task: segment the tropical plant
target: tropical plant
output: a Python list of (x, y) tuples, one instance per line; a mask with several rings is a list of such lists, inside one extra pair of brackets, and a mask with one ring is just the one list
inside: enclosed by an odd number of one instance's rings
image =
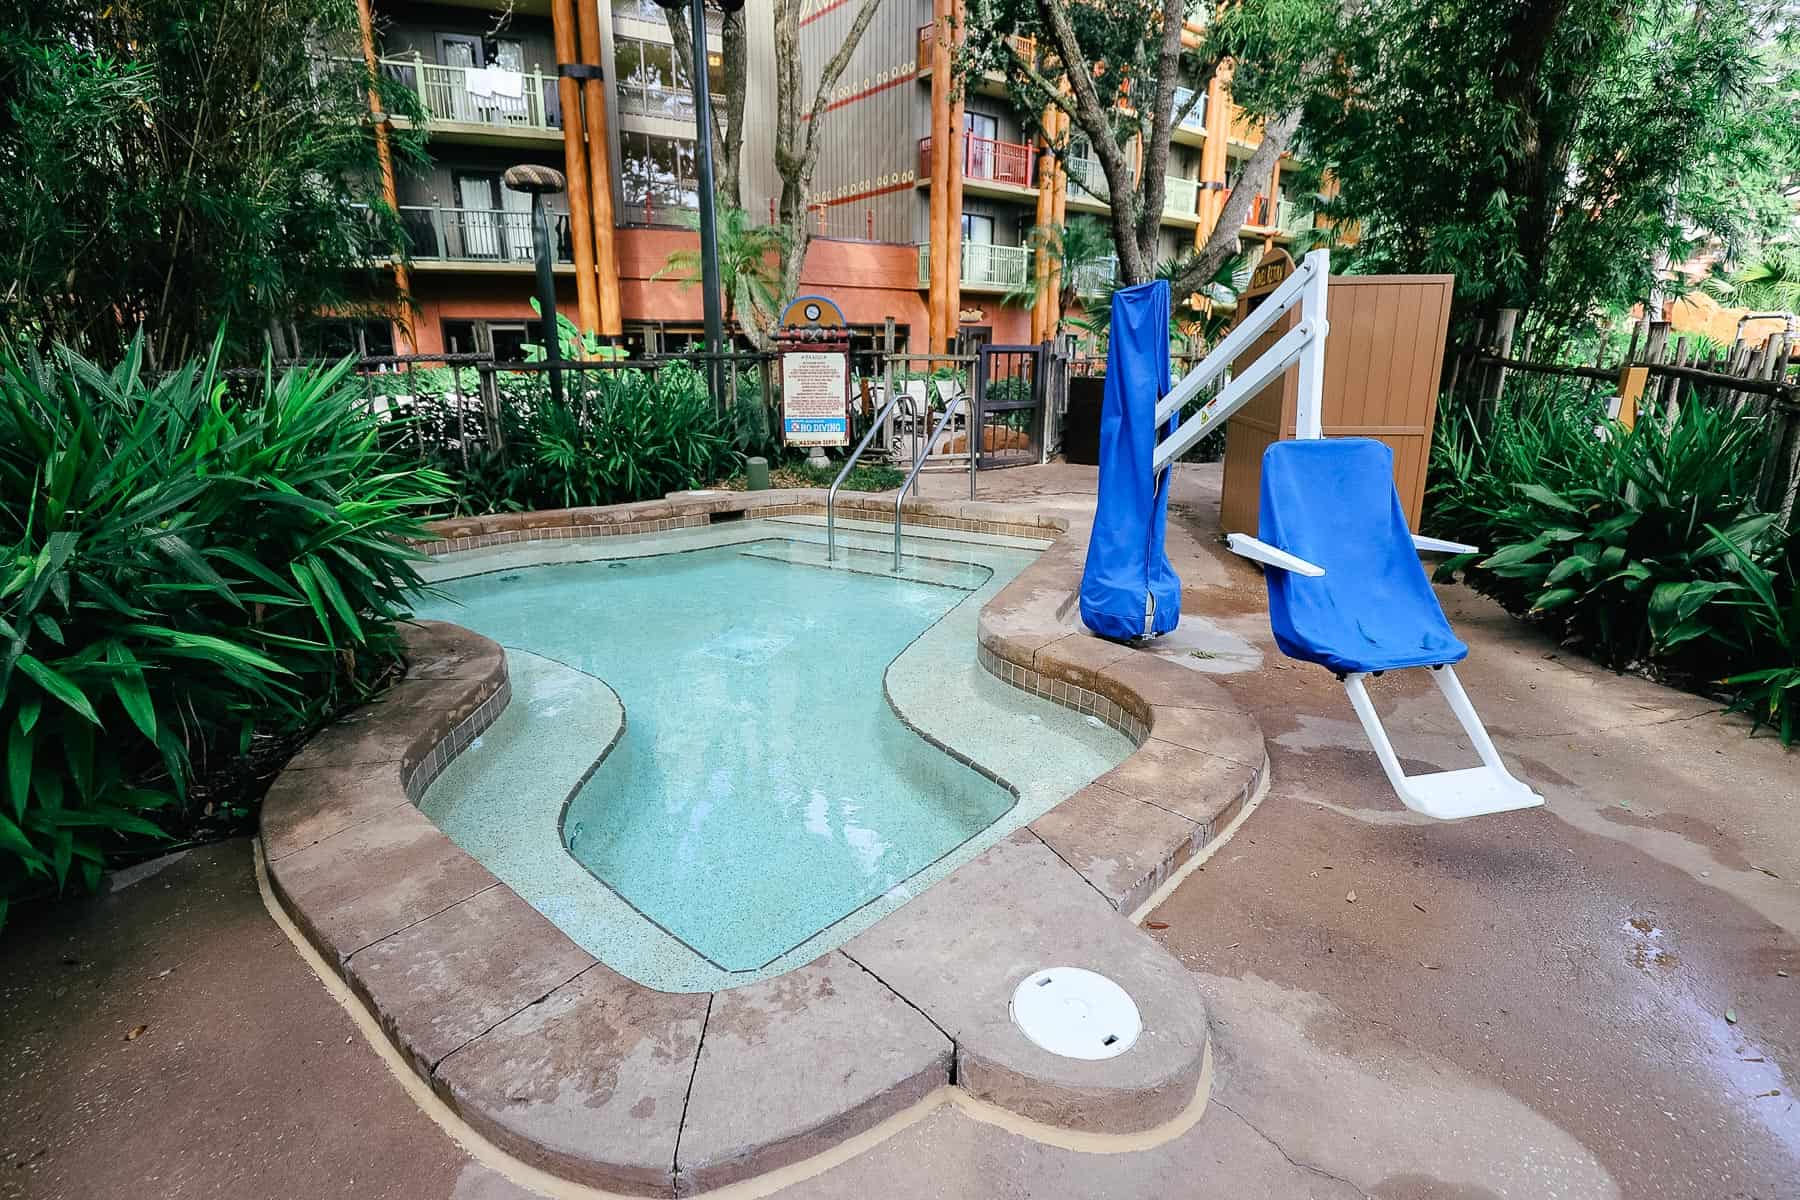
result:
[(1590, 324), (1598, 311), (1652, 301), (1669, 264), (1684, 261), (1702, 240), (1737, 253), (1791, 221), (1791, 190), (1800, 156), (1800, 80), (1777, 19), (1757, 0), (1371, 0), (1346, 7), (1332, 57), (1306, 105), (1296, 174), (1315, 185), (1328, 175), (1330, 196), (1320, 211), (1357, 233), (1337, 270), (1455, 273), (1457, 318), (1492, 320), (1500, 309), (1517, 309), (1545, 344)]
[[(1049, 224), (1032, 226), (1026, 241), (1033, 252), (1031, 263), (1045, 262), (1053, 266), (1058, 284), (1058, 333), (1085, 290), (1095, 291), (1093, 284), (1099, 283), (1099, 291), (1109, 295), (1116, 279), (1112, 235), (1105, 225), (1091, 216), (1080, 216), (1064, 225)], [(1051, 272), (1028, 271), (1023, 282), (1003, 296), (1003, 304), (1026, 308), (1034, 306), (1051, 279)]]
[(1719, 682), (1734, 689), (1730, 708), (1750, 716), (1755, 728), (1766, 724), (1776, 730), (1784, 745), (1791, 745), (1800, 730), (1800, 581), (1791, 555), (1778, 574), (1722, 530), (1712, 530), (1732, 555), (1742, 579), (1741, 594), (1722, 599), (1719, 603), (1736, 609), (1745, 619), (1745, 636), (1741, 643), (1734, 638), (1727, 648), (1741, 652), (1733, 656), (1758, 665), (1726, 676)]
[(95, 884), (110, 856), (138, 841), (183, 833), (203, 818), (205, 805), (244, 812), (255, 786), (196, 788), (240, 773), (244, 759), (264, 759), (376, 685), (397, 658), (394, 622), (408, 613), (409, 594), (420, 582), (406, 540), (424, 533), (417, 516), (444, 499), (444, 477), (395, 460), (378, 445), (378, 423), (345, 379), (349, 363), (227, 383), (214, 354), (157, 377), (146, 372), (141, 337), (111, 371), (61, 347), (45, 360), (0, 353), (0, 539), (8, 546), (0, 586), (0, 732), (6, 743), (5, 802), (0, 804), (0, 916), (19, 894)]
[[(765, 349), (770, 343), (777, 311), (780, 276), (780, 257), (788, 236), (780, 227), (755, 224), (745, 210), (728, 204), (722, 196), (716, 210), (719, 283), (722, 313), (728, 329), (735, 320), (755, 344)], [(703, 277), (698, 246), (673, 251), (652, 279), (674, 278), (686, 288), (700, 286)], [(698, 229), (698, 214), (682, 213), (682, 220), (691, 228)]]
[[(1190, 295), (1172, 295), (1170, 333), (1172, 341), (1210, 346), (1221, 337), (1234, 318), (1238, 296), (1246, 289), (1263, 254), (1258, 248), (1226, 258), (1208, 278), (1199, 281), (1196, 294), (1201, 302), (1197, 307), (1189, 305)], [(1127, 284), (1116, 278), (1085, 305), (1082, 317), (1069, 319), (1068, 324), (1098, 338), (1109, 330), (1113, 295)], [(1173, 290), (1188, 273), (1192, 255), (1160, 261), (1154, 277), (1170, 281)]]
[(1626, 429), (1576, 393), (1550, 386), (1481, 436), (1465, 411), (1440, 415), (1427, 502), (1426, 528), (1484, 548), (1444, 562), (1437, 578), (1462, 577), (1512, 611), (1545, 621), (1569, 643), (1608, 666), (1653, 669), (1684, 683), (1714, 681), (1724, 648), (1742, 648), (1741, 621), (1726, 605), (1744, 597), (1744, 564), (1768, 567), (1784, 554), (1787, 536), (1774, 514), (1758, 510), (1757, 495), (1768, 438), (1761, 423), (1689, 402), (1670, 420), (1648, 419)]
[(1766, 244), (1758, 254), (1732, 272), (1728, 279), (1711, 278), (1706, 283), (1707, 290), (1730, 304), (1754, 311), (1800, 313), (1800, 243), (1792, 239), (1779, 239)]
[(42, 352), (58, 339), (111, 363), (140, 327), (150, 361), (169, 365), (201, 351), (221, 326), (234, 359), (255, 359), (268, 335), (282, 354), (289, 324), (325, 310), (349, 313), (390, 282), (386, 263), (406, 245), (398, 217), (382, 200), (375, 127), (367, 118), (372, 88), (385, 112), (410, 119), (387, 129), (390, 152), (403, 169), (423, 162), (423, 121), (416, 95), (392, 79), (367, 73), (359, 53), (356, 7), (341, 0), (149, 0), (105, 6), (66, 0), (10, 5), (0, 49), (0, 213), (0, 329)]

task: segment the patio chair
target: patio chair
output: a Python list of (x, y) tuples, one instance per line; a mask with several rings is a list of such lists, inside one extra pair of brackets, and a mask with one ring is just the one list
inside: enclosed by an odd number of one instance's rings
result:
[[(1234, 533), (1226, 538), (1231, 551), (1265, 565), (1272, 630), (1280, 650), (1290, 657), (1323, 665), (1337, 675), (1398, 797), (1410, 809), (1435, 819), (1450, 820), (1540, 806), (1544, 799), (1508, 771), (1452, 669), (1469, 651), (1452, 631), (1417, 555), (1419, 551), (1472, 552), (1476, 548), (1410, 533), (1392, 479), (1392, 450), (1373, 438), (1312, 438), (1273, 442), (1265, 452), (1262, 465), (1259, 538)], [(1390, 670), (1426, 668), (1482, 759), (1479, 767), (1408, 776), (1404, 771), (1365, 687), (1365, 680)]]

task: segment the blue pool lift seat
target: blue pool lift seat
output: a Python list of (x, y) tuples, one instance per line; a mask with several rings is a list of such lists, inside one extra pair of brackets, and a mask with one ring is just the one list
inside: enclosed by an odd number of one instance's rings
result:
[[(1451, 668), (1467, 656), (1469, 648), (1454, 636), (1417, 555), (1420, 550), (1471, 551), (1475, 548), (1411, 534), (1392, 480), (1392, 451), (1382, 442), (1364, 438), (1317, 438), (1273, 442), (1263, 455), (1259, 539), (1233, 534), (1227, 539), (1233, 551), (1265, 564), (1272, 628), (1279, 648), (1288, 656), (1324, 666), (1339, 677), (1397, 795), (1408, 807), (1433, 818), (1453, 819), (1542, 805), (1544, 799), (1508, 772)], [(1480, 767), (1409, 776), (1403, 770), (1364, 686), (1367, 676), (1409, 668), (1428, 668), (1483, 761)]]

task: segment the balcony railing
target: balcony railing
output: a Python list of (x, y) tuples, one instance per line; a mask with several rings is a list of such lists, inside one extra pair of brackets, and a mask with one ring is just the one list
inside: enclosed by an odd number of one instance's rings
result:
[[(1008, 291), (1024, 286), (1030, 269), (1031, 253), (1028, 247), (964, 241), (962, 245), (960, 281), (965, 286), (991, 290)], [(930, 244), (919, 244), (918, 249), (919, 287), (929, 287)]]
[(1198, 181), (1177, 177), (1166, 177), (1163, 212), (1167, 215), (1193, 218), (1198, 216), (1198, 203), (1199, 185)]
[(1117, 276), (1117, 258), (1110, 256), (1104, 259), (1081, 264), (1074, 271), (1074, 283), (1077, 294), (1084, 297), (1093, 297), (1101, 295), (1111, 288)]
[(692, 122), (695, 118), (695, 103), (692, 91), (685, 87), (655, 83), (641, 84), (633, 79), (620, 82), (617, 91), (619, 111), (624, 114), (657, 117)]
[[(1109, 203), (1109, 189), (1103, 168), (1098, 160), (1090, 157), (1071, 157), (1066, 162), (1066, 169), (1071, 183), (1077, 191), (1100, 203)], [(1192, 218), (1198, 215), (1199, 182), (1193, 180), (1173, 176), (1165, 178), (1165, 188), (1163, 212), (1168, 216)]]
[[(530, 211), (446, 208), (431, 206), (399, 206), (398, 211), (411, 257), (418, 260), (531, 264), (535, 258)], [(568, 215), (565, 211), (548, 213), (559, 262), (573, 262)]]
[[(1205, 133), (1206, 117), (1208, 97), (1202, 96), (1185, 119), (1181, 121), (1179, 128), (1190, 132)], [(1179, 114), (1195, 95), (1193, 89), (1178, 87), (1176, 91), (1172, 114)]]
[[(963, 179), (992, 182), (1028, 188), (1035, 184), (1035, 151), (1027, 145), (965, 135), (963, 139)], [(929, 179), (931, 175), (931, 137), (920, 138), (918, 178)]]
[(539, 71), (513, 72), (497, 68), (479, 69), (430, 63), (415, 55), (411, 57), (388, 57), (380, 60), (383, 74), (415, 92), (429, 117), (437, 121), (484, 125), (517, 130), (560, 130), (562, 124), (556, 77)]
[(1313, 228), (1314, 222), (1311, 212), (1304, 211), (1298, 202), (1284, 198), (1277, 202), (1276, 207), (1278, 226), (1283, 232), (1291, 236)]

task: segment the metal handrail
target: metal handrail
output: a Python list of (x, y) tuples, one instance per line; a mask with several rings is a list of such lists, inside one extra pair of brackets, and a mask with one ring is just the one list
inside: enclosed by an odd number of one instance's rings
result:
[(828, 563), (835, 560), (835, 499), (839, 489), (858, 460), (903, 395), (897, 391), (889, 397), (872, 421), (868, 430), (850, 455), (829, 489), (827, 511)]
[[(902, 545), (901, 508), (906, 494), (913, 486), (932, 450), (948, 426), (958, 407), (963, 405), (969, 398), (967, 392), (953, 397), (947, 404), (944, 414), (926, 442), (924, 448), (900, 489), (895, 502), (893, 569), (897, 572), (901, 569)], [(977, 432), (970, 421), (968, 433), (970, 498), (974, 499), (976, 490), (977, 450), (974, 438)]]

